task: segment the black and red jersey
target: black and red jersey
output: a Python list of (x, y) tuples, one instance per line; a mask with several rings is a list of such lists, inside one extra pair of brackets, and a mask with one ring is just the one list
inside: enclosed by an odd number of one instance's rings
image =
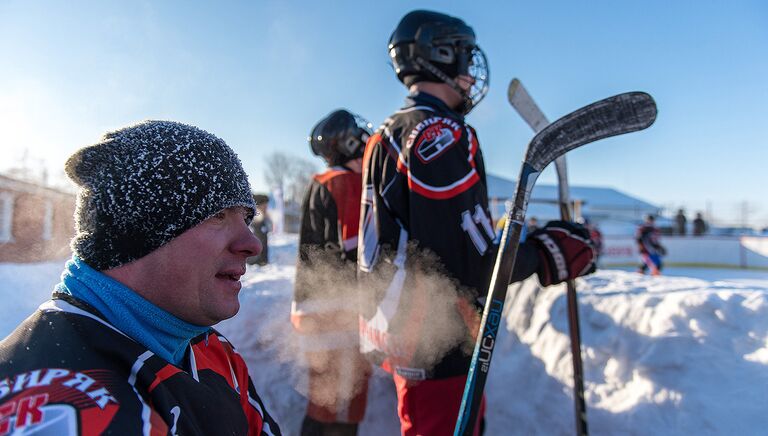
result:
[(658, 228), (652, 224), (644, 223), (636, 229), (636, 241), (638, 244), (638, 249), (641, 254), (664, 255), (665, 251), (660, 242), (660, 232)]
[(125, 434), (130, 435), (190, 434), (279, 435), (281, 430), (268, 414), (251, 381), (244, 361), (227, 340), (215, 331), (191, 340), (184, 368), (172, 365), (125, 335), (98, 315), (91, 307), (67, 296), (61, 296), (45, 303), (0, 344), (0, 435), (22, 433), (61, 435)]
[[(317, 281), (318, 263), (337, 268), (340, 275), (337, 279), (354, 280), (354, 266), (357, 256), (358, 233), (360, 210), (361, 186), (361, 175), (341, 166), (335, 166), (320, 174), (314, 175), (303, 200), (301, 224), (299, 238), (299, 259), (297, 265), (297, 279), (295, 284), (294, 299), (297, 303), (312, 297), (313, 291), (321, 298), (332, 292), (327, 286)], [(313, 270), (309, 277), (305, 274), (308, 270)]]
[(360, 423), (365, 416), (368, 380), (371, 365), (359, 352), (358, 327), (358, 307), (355, 302), (356, 292), (355, 264), (357, 252), (361, 189), (361, 175), (344, 167), (337, 166), (313, 177), (302, 205), (302, 218), (299, 239), (299, 254), (291, 313), (291, 320), (297, 334), (297, 346), (303, 353), (307, 368), (308, 379), (306, 396), (308, 400), (307, 417), (321, 423)]
[[(377, 362), (405, 377), (416, 379), (448, 377), (467, 373), (476, 321), (477, 299), (486, 292), (498, 247), (488, 203), (484, 161), (475, 130), (440, 100), (428, 94), (419, 93), (409, 97), (406, 106), (386, 120), (367, 143), (364, 159), (362, 212), (358, 260), (363, 298), (363, 318), (361, 322), (361, 348)], [(533, 248), (523, 244), (520, 249), (514, 276), (517, 281), (533, 273), (539, 260)], [(467, 324), (460, 332), (451, 332), (445, 319), (454, 315)], [(435, 351), (434, 342), (442, 340), (452, 344), (448, 350)], [(441, 277), (448, 277), (448, 282), (434, 286)], [(452, 311), (445, 308), (445, 304), (454, 305)], [(460, 335), (448, 339), (441, 336)]]

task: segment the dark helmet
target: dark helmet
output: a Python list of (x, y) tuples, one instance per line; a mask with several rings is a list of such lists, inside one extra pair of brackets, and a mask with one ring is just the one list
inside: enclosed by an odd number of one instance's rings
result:
[(350, 160), (363, 156), (364, 147), (371, 134), (371, 124), (361, 117), (343, 109), (339, 109), (332, 112), (314, 126), (308, 139), (313, 153), (323, 158), (330, 165), (341, 165)]
[[(408, 87), (419, 81), (442, 82), (448, 84), (458, 91), (465, 101), (459, 111), (466, 114), (483, 99), (488, 90), (489, 73), (487, 60), (483, 51), (477, 46), (473, 29), (460, 19), (436, 12), (421, 10), (409, 12), (403, 17), (391, 36), (388, 45), (389, 53), (399, 80)], [(476, 81), (468, 92), (461, 89), (454, 79), (461, 74), (471, 77)]]

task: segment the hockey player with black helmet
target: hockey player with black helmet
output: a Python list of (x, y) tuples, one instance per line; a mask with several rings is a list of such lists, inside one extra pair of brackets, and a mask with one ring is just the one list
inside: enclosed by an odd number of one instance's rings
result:
[(358, 328), (358, 308), (355, 302), (355, 264), (357, 253), (357, 238), (360, 210), (362, 158), (365, 144), (371, 134), (370, 123), (343, 108), (332, 112), (317, 123), (312, 130), (308, 139), (312, 152), (326, 162), (327, 170), (313, 176), (303, 202), (295, 285), (291, 316), (308, 368), (307, 410), (300, 433), (305, 436), (324, 435), (355, 435), (365, 413), (368, 379), (371, 364), (359, 353)]
[[(489, 211), (484, 162), (475, 130), (463, 119), (487, 94), (489, 72), (485, 55), (476, 42), (474, 30), (460, 19), (436, 12), (416, 10), (403, 17), (389, 40), (389, 54), (398, 78), (410, 91), (404, 107), (387, 119), (368, 141), (363, 162), (363, 191), (358, 262), (362, 310), (360, 345), (366, 356), (393, 374), (398, 396), (398, 411), (403, 435), (444, 435), (453, 433), (468, 372), (472, 348), (479, 323), (480, 298), (487, 290), (498, 248)], [(542, 285), (554, 284), (594, 271), (595, 252), (585, 228), (558, 220), (532, 233), (519, 249), (512, 281), (519, 281), (536, 272)]]
[(488, 91), (489, 70), (485, 54), (476, 43), (474, 30), (461, 20), (441, 13), (426, 11), (413, 11), (403, 18), (389, 39), (389, 53), (398, 78), (408, 89), (420, 82), (433, 83), (446, 85), (456, 93), (447, 104), (462, 116), (467, 114), (484, 98)]

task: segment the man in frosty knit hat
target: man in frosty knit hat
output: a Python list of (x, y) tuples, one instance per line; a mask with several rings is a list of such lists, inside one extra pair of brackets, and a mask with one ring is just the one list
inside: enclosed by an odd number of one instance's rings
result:
[(105, 432), (121, 434), (281, 434), (256, 392), (243, 360), (228, 341), (210, 326), (235, 315), (239, 308), (240, 277), (245, 273), (245, 258), (258, 254), (262, 247), (247, 227), (256, 211), (247, 177), (237, 156), (224, 141), (196, 127), (169, 121), (147, 121), (105, 134), (98, 143), (78, 150), (66, 163), (66, 173), (77, 185), (76, 234), (71, 243), (73, 253), (51, 298), (0, 343), (0, 434), (18, 431), (43, 431), (52, 434), (99, 434)]

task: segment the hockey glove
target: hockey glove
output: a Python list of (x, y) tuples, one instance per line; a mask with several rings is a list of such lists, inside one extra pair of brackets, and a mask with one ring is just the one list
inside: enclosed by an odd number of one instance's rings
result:
[(596, 270), (596, 260), (597, 254), (587, 229), (583, 226), (575, 223), (562, 221), (550, 221), (542, 228), (531, 233), (527, 238), (537, 246), (540, 260), (537, 272), (540, 283), (545, 287), (584, 275), (592, 273)]

